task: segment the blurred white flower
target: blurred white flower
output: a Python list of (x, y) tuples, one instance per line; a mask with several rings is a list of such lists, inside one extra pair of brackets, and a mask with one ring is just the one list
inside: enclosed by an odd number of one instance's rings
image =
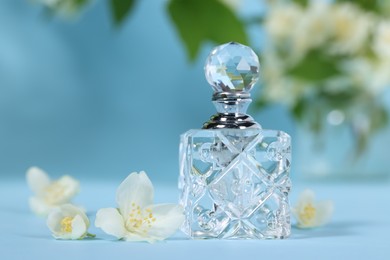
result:
[(290, 107), (294, 105), (298, 97), (302, 95), (302, 91), (304, 90), (303, 85), (298, 84), (297, 81), (287, 77), (282, 77), (271, 81), (267, 81), (268, 87), (263, 90), (262, 94), (266, 97), (267, 101), (275, 102), (276, 101), (281, 103)]
[[(323, 0), (312, 0), (303, 5), (295, 1), (269, 0), (270, 8), (266, 15), (264, 24), (267, 35), (266, 47), (263, 53), (263, 77), (264, 85), (261, 95), (261, 104), (279, 103), (287, 106), (297, 120), (314, 130), (321, 131), (325, 127), (318, 123), (318, 118), (327, 118), (329, 123), (337, 125), (342, 124), (355, 124), (355, 110), (362, 107), (367, 115), (374, 115), (381, 113), (378, 117), (372, 118), (366, 116), (364, 131), (355, 131), (356, 140), (363, 140), (385, 125), (385, 108), (381, 101), (376, 99), (390, 86), (390, 19), (384, 20), (384, 13), (371, 11), (351, 1), (347, 2)], [(361, 151), (365, 148), (356, 141), (356, 151)], [(374, 3), (378, 7), (383, 4)], [(381, 120), (378, 124), (376, 120)]]
[(79, 182), (73, 178), (67, 175), (62, 176), (61, 178), (55, 181), (50, 180), (48, 174), (41, 169), (37, 167), (32, 167), (28, 169), (26, 175), (27, 181), (30, 188), (35, 194), (36, 196), (30, 197), (29, 201), (30, 207), (33, 212), (38, 215), (45, 216), (54, 208), (67, 203), (78, 193), (79, 189)]
[(271, 9), (265, 20), (265, 28), (269, 35), (274, 38), (279, 39), (284, 39), (291, 36), (293, 32), (294, 28), (300, 19), (302, 15), (302, 9), (298, 6), (294, 4), (279, 4)]
[(84, 5), (91, 1), (92, 0), (31, 0), (35, 2), (43, 5), (50, 9), (67, 16), (76, 14)]
[(301, 193), (299, 197), (296, 205), (291, 209), (293, 214), (297, 221), (297, 227), (302, 228), (309, 228), (318, 227), (324, 225), (329, 222), (333, 213), (333, 209), (334, 209), (332, 201), (321, 201), (319, 202), (315, 201), (315, 193), (311, 190), (306, 190)]
[(117, 190), (116, 196), (116, 200), (119, 208), (104, 208), (99, 210), (96, 215), (95, 226), (101, 228), (103, 231), (120, 239), (124, 239), (128, 241), (147, 241), (151, 243), (159, 240), (163, 240), (172, 235), (182, 224), (184, 220), (183, 209), (180, 205), (170, 204), (164, 204), (152, 205), (153, 201), (154, 192), (152, 184), (146, 173), (142, 171), (139, 174), (135, 172), (130, 174), (120, 185)]
[(330, 48), (330, 52), (338, 54), (351, 54), (355, 53), (361, 49), (366, 43), (368, 41), (368, 37), (374, 21), (373, 17), (368, 13), (363, 12), (358, 9), (354, 4), (335, 4), (332, 9), (329, 13), (328, 20), (332, 25), (332, 35), (334, 38)]
[(374, 59), (370, 59), (365, 57), (357, 57), (343, 62), (342, 67), (346, 75), (348, 75), (352, 85), (360, 87), (366, 89), (370, 93), (371, 93), (375, 96), (380, 94), (389, 85), (390, 81), (390, 60), (381, 59), (381, 60)]
[(318, 47), (324, 43), (329, 37), (330, 32), (331, 28), (329, 21), (329, 17), (330, 7), (329, 3), (321, 1), (312, 1), (308, 7), (304, 12), (302, 12), (299, 18), (299, 21), (294, 24), (290, 24), (290, 29), (293, 33), (292, 47), (292, 52), (295, 56), (299, 57), (303, 55), (309, 50), (315, 47)]
[(47, 226), (51, 231), (54, 238), (59, 239), (72, 239), (72, 240), (85, 238), (85, 236), (89, 236), (94, 237), (94, 235), (88, 233), (88, 230), (90, 223), (88, 218), (82, 209), (75, 206), (71, 204), (64, 204), (52, 210), (48, 216), (47, 221)]
[(386, 20), (388, 21), (384, 21), (380, 22), (374, 35), (373, 48), (376, 54), (380, 57), (386, 59), (390, 59), (390, 20)]
[[(266, 30), (273, 40), (272, 44), (281, 45), (289, 48), (285, 54), (285, 59), (291, 59), (291, 62), (296, 63), (303, 58), (306, 53), (313, 48), (318, 47), (325, 43), (329, 39), (332, 29), (329, 20), (329, 14), (331, 11), (331, 5), (325, 1), (312, 1), (306, 9), (296, 4), (288, 4), (284, 3), (278, 4), (272, 8), (266, 18), (265, 25)], [(289, 60), (285, 60), (285, 62), (289, 62)]]

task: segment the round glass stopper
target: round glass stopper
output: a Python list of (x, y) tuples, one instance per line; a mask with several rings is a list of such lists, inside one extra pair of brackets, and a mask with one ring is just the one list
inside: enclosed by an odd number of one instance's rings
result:
[(215, 92), (248, 92), (253, 86), (259, 78), (259, 70), (260, 64), (257, 56), (252, 49), (244, 45), (234, 42), (229, 42), (231, 43), (224, 44), (217, 47), (212, 50), (206, 61), (205, 68), (206, 79), (213, 88)]

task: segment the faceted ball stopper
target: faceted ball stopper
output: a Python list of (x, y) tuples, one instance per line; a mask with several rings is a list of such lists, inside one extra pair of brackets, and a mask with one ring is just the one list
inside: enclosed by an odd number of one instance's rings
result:
[(213, 88), (215, 92), (249, 92), (250, 90), (257, 81), (259, 77), (259, 70), (260, 64), (257, 56), (252, 49), (244, 45), (234, 42), (229, 42), (231, 43), (224, 44), (217, 47), (212, 50), (206, 61), (205, 68), (206, 79)]

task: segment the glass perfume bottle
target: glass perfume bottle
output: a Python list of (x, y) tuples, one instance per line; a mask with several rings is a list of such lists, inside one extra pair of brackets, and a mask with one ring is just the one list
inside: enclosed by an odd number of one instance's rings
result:
[(291, 155), (290, 136), (282, 131), (274, 130), (265, 130), (246, 113), (247, 108), (251, 100), (249, 92), (258, 79), (260, 66), (257, 55), (249, 47), (233, 42), (214, 48), (208, 57), (205, 66), (205, 74), (214, 91), (212, 99), (217, 111), (215, 115), (199, 129), (190, 130), (181, 136), (180, 149), (180, 169), (179, 188), (181, 192), (180, 202), (183, 206), (185, 211), (185, 222), (182, 227), (182, 231), (193, 238), (248, 239), (260, 239), (285, 238), (289, 236), (291, 231), (289, 202), (288, 197), (291, 185), (289, 174)]

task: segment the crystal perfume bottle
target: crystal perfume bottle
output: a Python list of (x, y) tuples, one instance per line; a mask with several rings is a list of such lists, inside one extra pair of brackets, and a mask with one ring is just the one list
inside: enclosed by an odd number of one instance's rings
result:
[(180, 169), (179, 188), (181, 192), (180, 202), (183, 206), (185, 211), (185, 222), (181, 230), (192, 238), (251, 239), (261, 239), (284, 238), (288, 237), (291, 231), (289, 202), (288, 197), (291, 185), (289, 174), (291, 158), (290, 136), (282, 131), (274, 130), (265, 130), (246, 113), (247, 108), (251, 100), (249, 92), (258, 79), (260, 66), (257, 55), (249, 47), (232, 42), (214, 48), (205, 63), (205, 74), (214, 91), (212, 100), (218, 112), (200, 129), (189, 130), (181, 136), (180, 149)]

